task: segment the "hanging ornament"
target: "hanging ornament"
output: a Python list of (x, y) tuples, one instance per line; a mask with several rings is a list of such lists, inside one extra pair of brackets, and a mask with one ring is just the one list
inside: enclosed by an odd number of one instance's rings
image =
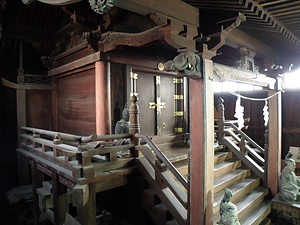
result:
[(238, 128), (238, 129), (242, 129), (244, 126), (244, 108), (245, 107), (241, 106), (241, 97), (239, 94), (236, 102), (235, 110), (235, 114), (234, 117), (237, 118)]
[(263, 109), (263, 113), (264, 119), (265, 123), (264, 121), (264, 126), (267, 126), (268, 125), (269, 117), (268, 106), (268, 102), (269, 101), (265, 100), (265, 105)]

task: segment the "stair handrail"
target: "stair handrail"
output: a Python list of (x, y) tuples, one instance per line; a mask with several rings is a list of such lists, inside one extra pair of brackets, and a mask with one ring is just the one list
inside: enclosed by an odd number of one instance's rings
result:
[(155, 153), (156, 155), (166, 166), (176, 178), (180, 183), (180, 184), (184, 186), (184, 188), (188, 189), (188, 184), (186, 180), (176, 168), (169, 160), (165, 155), (156, 145), (146, 134), (138, 133), (137, 134), (136, 132), (135, 137), (143, 139), (151, 148)]
[[(267, 177), (265, 168), (266, 166), (265, 164), (267, 160), (263, 159), (266, 157), (265, 150), (235, 125), (235, 121), (225, 121), (224, 110), (224, 100), (220, 97), (218, 108), (218, 138), (219, 144), (222, 144), (226, 146), (234, 153), (255, 173), (262, 179), (266, 185), (266, 177)], [(233, 137), (238, 143), (237, 145), (229, 139), (225, 137), (226, 133)], [(263, 158), (253, 150), (252, 149), (249, 144), (255, 147), (259, 152), (263, 154), (264, 158)], [(246, 153), (247, 150), (250, 154), (254, 157), (263, 165), (261, 166)], [(229, 130), (228, 132), (228, 126), (234, 129), (237, 135), (233, 135)], [(226, 129), (225, 125), (227, 126)]]
[(246, 134), (236, 126), (235, 126), (233, 122), (225, 122), (225, 124), (230, 126), (231, 127), (242, 137), (243, 137), (243, 139), (247, 141), (258, 150), (262, 153), (266, 152), (265, 151), (265, 150)]

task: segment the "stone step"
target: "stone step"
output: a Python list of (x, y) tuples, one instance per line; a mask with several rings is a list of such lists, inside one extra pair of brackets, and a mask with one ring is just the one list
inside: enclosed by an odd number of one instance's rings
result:
[[(239, 182), (228, 187), (231, 190), (233, 194), (231, 201), (233, 202), (237, 202), (238, 199), (241, 199), (251, 191), (254, 189), (259, 186), (260, 180), (259, 178), (254, 177), (252, 178), (248, 178), (244, 179)], [(214, 195), (213, 214), (214, 215), (218, 214), (219, 212), (220, 207), (220, 203), (224, 195), (224, 192), (222, 191)]]
[(221, 177), (218, 177), (214, 179), (214, 192), (215, 194), (218, 193), (231, 185), (238, 183), (241, 180), (249, 176), (250, 176), (251, 172), (250, 169), (246, 169), (241, 168), (234, 170)]
[(242, 163), (238, 158), (232, 158), (225, 161), (220, 162), (216, 164), (215, 163), (214, 170), (214, 178), (220, 177), (223, 176), (229, 172), (238, 168), (241, 167)]

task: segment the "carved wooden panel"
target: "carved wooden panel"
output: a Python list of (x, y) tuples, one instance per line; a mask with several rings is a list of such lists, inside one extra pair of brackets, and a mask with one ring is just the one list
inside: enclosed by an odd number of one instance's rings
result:
[(95, 133), (96, 124), (95, 117), (96, 119), (95, 110), (95, 86), (94, 69), (90, 69), (70, 76), (63, 77), (58, 80), (59, 98), (59, 103), (58, 101), (59, 109), (59, 123), (60, 131), (63, 132), (81, 135), (87, 135)]

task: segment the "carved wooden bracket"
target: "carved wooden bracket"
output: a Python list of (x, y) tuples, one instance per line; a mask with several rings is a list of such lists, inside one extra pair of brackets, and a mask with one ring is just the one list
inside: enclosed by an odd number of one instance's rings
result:
[(161, 31), (163, 32), (164, 36), (164, 40), (176, 49), (185, 48), (192, 50), (196, 50), (196, 44), (195, 39), (198, 35), (198, 28), (175, 19), (162, 15), (163, 14), (153, 13), (155, 14), (151, 14), (151, 19), (159, 25), (161, 26)]
[(195, 78), (197, 79), (202, 78), (202, 59), (195, 53), (191, 51), (184, 50), (172, 60), (168, 61), (165, 63), (159, 63), (158, 68), (162, 71), (176, 71), (180, 73), (184, 76), (187, 76), (191, 78)]
[(115, 49), (116, 47), (120, 45), (133, 46), (142, 46), (157, 40), (163, 40), (163, 35), (159, 27), (155, 27), (153, 28), (148, 30), (140, 33), (134, 33), (136, 34), (131, 33), (111, 32), (106, 32), (108, 33), (101, 34), (101, 41), (98, 43), (100, 51), (105, 52)]

